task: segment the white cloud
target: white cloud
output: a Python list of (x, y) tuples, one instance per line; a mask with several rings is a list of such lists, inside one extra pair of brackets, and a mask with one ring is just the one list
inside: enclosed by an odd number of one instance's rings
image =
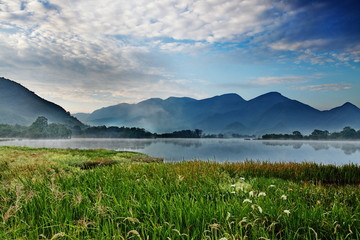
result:
[[(27, 28), (32, 25), (38, 25), (38, 29), (62, 32), (71, 32), (81, 35), (85, 34), (118, 35), (127, 35), (150, 38), (155, 37), (166, 37), (183, 40), (205, 41), (209, 39), (216, 41), (233, 38), (237, 35), (243, 34), (252, 35), (262, 30), (266, 24), (271, 24), (271, 19), (263, 17), (267, 10), (272, 7), (270, 1), (258, 0), (249, 1), (227, 0), (205, 1), (197, 0), (186, 0), (179, 2), (171, 0), (147, 1), (148, 0), (128, 1), (123, 0), (117, 1), (87, 1), (83, 0), (73, 1), (53, 0), (49, 2), (57, 8), (48, 9), (37, 0), (29, 0), (24, 4), (20, 1), (5, 1), (2, 8), (4, 12), (8, 14), (7, 19), (22, 28)], [(25, 9), (19, 10), (23, 4)]]
[(331, 83), (329, 84), (324, 84), (312, 85), (297, 87), (296, 89), (300, 90), (317, 91), (334, 91), (347, 90), (352, 89), (352, 85), (350, 84), (339, 84)]
[[(60, 86), (73, 85), (86, 88), (90, 91), (98, 89), (114, 91), (120, 87), (133, 90), (152, 86), (174, 94), (186, 93), (185, 88), (172, 82), (166, 69), (170, 57), (163, 56), (156, 51), (156, 57), (152, 51), (155, 49), (164, 52), (183, 52), (194, 53), (198, 49), (208, 47), (211, 42), (233, 39), (239, 35), (253, 36), (266, 27), (272, 20), (263, 16), (271, 5), (269, 0), (240, 1), (236, 0), (187, 0), (179, 1), (169, 0), (149, 1), (145, 0), (131, 1), (119, 0), (89, 1), (51, 0), (47, 1), (29, 0), (2, 0), (0, 4), (0, 72), (6, 72), (5, 76), (15, 76), (14, 80), (25, 82), (27, 78), (45, 83), (52, 82)], [(51, 92), (50, 86), (47, 91)]]
[[(328, 43), (328, 39), (318, 38), (314, 40), (292, 41), (287, 38), (269, 43), (268, 37), (272, 38), (271, 32), (281, 26), (284, 22), (297, 16), (303, 9), (295, 11), (287, 4), (271, 0), (159, 0), (155, 1), (141, 0), (132, 1), (124, 0), (76, 0), (50, 0), (46, 1), (30, 0), (1, 0), (0, 5), (0, 72), (6, 77), (11, 77), (25, 84), (27, 79), (49, 84), (44, 84), (41, 89), (57, 98), (61, 97), (52, 90), (56, 86), (65, 97), (70, 86), (75, 89), (84, 88), (86, 92), (76, 93), (69, 93), (69, 98), (74, 100), (82, 94), (90, 97), (86, 100), (95, 99), (93, 93), (104, 91), (109, 92), (113, 96), (121, 94), (127, 98), (136, 98), (137, 94), (145, 97), (150, 96), (147, 91), (153, 91), (153, 95), (166, 96), (170, 94), (195, 96), (199, 91), (189, 91), (189, 83), (175, 80), (177, 76), (171, 76), (167, 69), (171, 62), (170, 54), (176, 52), (197, 53), (198, 50), (208, 49), (213, 43), (235, 44), (244, 41), (263, 46), (261, 50), (281, 51), (287, 50), (299, 52), (296, 57), (299, 62), (308, 61), (317, 64), (329, 61), (359, 61), (359, 51), (349, 48), (346, 52), (334, 53), (331, 57), (320, 55), (304, 48), (320, 48)], [(297, 76), (259, 78), (249, 83), (258, 86), (274, 84), (297, 83), (305, 81), (305, 77)]]
[(270, 44), (269, 47), (275, 50), (280, 50), (293, 51), (301, 49), (314, 48), (322, 47), (328, 44), (329, 44), (329, 40), (323, 39), (312, 39), (314, 40), (309, 40), (293, 42), (288, 42), (280, 41), (273, 43)]
[(264, 86), (278, 84), (293, 84), (305, 82), (309, 80), (306, 76), (280, 76), (275, 77), (260, 77), (250, 82), (254, 85)]

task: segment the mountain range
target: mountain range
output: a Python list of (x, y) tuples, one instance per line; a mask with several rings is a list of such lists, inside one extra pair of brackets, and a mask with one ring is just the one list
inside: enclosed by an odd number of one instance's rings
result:
[(0, 123), (15, 125), (16, 124), (28, 126), (36, 120), (40, 116), (44, 116), (51, 122), (64, 124), (70, 127), (74, 127), (76, 126), (83, 127), (84, 124), (74, 117), (70, 115), (70, 113), (66, 111), (61, 107), (40, 97), (33, 92), (21, 85), (8, 79), (0, 77)]
[(254, 134), (258, 135), (266, 133), (290, 133), (295, 130), (301, 131), (303, 133), (309, 133), (315, 129), (320, 129), (332, 131), (337, 131), (346, 126), (360, 129), (360, 109), (354, 105), (348, 102), (343, 105), (327, 111), (321, 111), (298, 101), (290, 99), (277, 92), (270, 92), (247, 101), (240, 96), (233, 93), (200, 100), (183, 97), (182, 98), (172, 97), (164, 100), (157, 98), (149, 99), (136, 104), (130, 104), (124, 103), (99, 109), (89, 114), (83, 113), (74, 114), (75, 116), (85, 123), (92, 125), (121, 126), (132, 126), (141, 127), (153, 132), (170, 132), (185, 129), (200, 129), (207, 133), (225, 133)]
[(227, 133), (250, 134), (258, 135), (268, 133), (289, 133), (296, 130), (306, 134), (316, 129), (335, 131), (341, 130), (346, 125), (360, 130), (360, 109), (354, 105), (348, 102), (338, 107), (325, 111), (321, 111), (298, 101), (290, 99), (277, 92), (270, 92), (247, 101), (237, 94), (232, 93), (200, 100), (184, 97), (171, 97), (167, 99), (153, 98), (134, 104), (121, 103), (117, 105), (102, 108), (90, 113), (78, 113), (73, 116), (61, 107), (38, 96), (30, 90), (15, 82), (5, 78), (0, 78), (0, 123), (12, 124), (29, 125), (39, 116), (44, 116), (51, 122), (64, 124), (73, 127), (78, 126), (82, 128), (85, 124), (97, 126), (103, 125), (110, 126), (140, 127), (152, 132), (160, 133), (177, 131), (187, 129), (200, 129), (207, 133)]

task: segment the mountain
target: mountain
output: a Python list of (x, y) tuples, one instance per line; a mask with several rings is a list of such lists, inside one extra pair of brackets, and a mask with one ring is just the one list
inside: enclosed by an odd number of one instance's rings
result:
[(200, 100), (186, 97), (171, 97), (164, 100), (159, 98), (153, 98), (134, 104), (123, 103), (99, 109), (90, 114), (84, 113), (79, 113), (72, 116), (61, 107), (40, 97), (20, 84), (5, 78), (0, 78), (0, 123), (12, 124), (29, 125), (35, 121), (38, 116), (44, 116), (51, 122), (64, 124), (73, 127), (85, 127), (78, 119), (90, 125), (96, 125), (136, 127), (144, 128), (149, 131), (160, 133), (177, 131), (187, 129), (200, 129), (207, 133), (223, 133), (254, 134), (259, 135), (267, 133), (287, 133), (297, 130), (307, 134), (315, 129), (337, 131), (346, 126), (350, 126), (356, 129), (360, 129), (360, 108), (348, 102), (338, 107), (325, 111), (321, 111), (298, 101), (286, 97), (277, 92), (270, 92), (247, 101), (235, 93), (231, 93)]
[(97, 110), (90, 114), (74, 114), (81, 120), (91, 125), (124, 126), (131, 127), (135, 126), (144, 128), (150, 131), (161, 133), (175, 131), (185, 129), (201, 129), (208, 133), (232, 133), (247, 134), (284, 133), (298, 130), (304, 133), (309, 133), (315, 129), (325, 129), (331, 131), (341, 130), (344, 126), (350, 126), (356, 128), (360, 128), (360, 109), (351, 103), (347, 103), (339, 107), (326, 111), (321, 111), (298, 101), (290, 99), (277, 92), (269, 92), (248, 101), (236, 94), (228, 94), (200, 100), (189, 98), (181, 98), (171, 97), (164, 100), (157, 98), (149, 99), (136, 104), (128, 104), (124, 103), (104, 108)]
[(123, 126), (131, 126), (142, 127), (150, 131), (159, 132), (166, 132), (185, 129), (194, 128), (194, 124), (201, 119), (212, 116), (219, 113), (225, 113), (234, 110), (240, 105), (244, 104), (246, 101), (236, 94), (227, 94), (225, 95), (201, 100), (197, 100), (190, 98), (181, 98), (171, 97), (165, 100), (154, 98), (143, 101), (137, 104), (128, 104), (124, 103), (104, 108), (97, 110), (90, 114), (75, 114), (78, 118), (87, 123), (92, 125)]
[(80, 127), (85, 126), (79, 120), (72, 116), (61, 107), (38, 96), (37, 95), (21, 85), (15, 82), (5, 78), (0, 78), (0, 123), (10, 124), (29, 125), (35, 121), (39, 115), (47, 118), (49, 122), (60, 123), (67, 125), (71, 127), (78, 126)]
[(360, 113), (359, 108), (352, 104), (348, 102), (339, 107), (334, 108), (328, 111), (324, 111), (325, 119), (326, 123), (329, 127), (329, 129), (338, 129), (342, 127), (343, 126), (351, 126), (356, 128), (360, 128), (360, 123), (359, 125), (360, 117)]

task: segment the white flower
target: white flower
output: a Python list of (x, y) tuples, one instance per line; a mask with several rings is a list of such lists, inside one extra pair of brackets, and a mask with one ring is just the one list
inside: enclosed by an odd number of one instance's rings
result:
[(254, 196), (254, 192), (252, 191), (250, 191), (249, 194), (250, 197), (253, 197)]
[(283, 212), (288, 215), (290, 215), (291, 212), (288, 210), (284, 210)]
[(218, 240), (227, 240), (227, 238), (225, 237), (223, 237)]
[(236, 192), (234, 191), (232, 191), (231, 194), (236, 194)]
[(245, 181), (245, 178), (244, 177), (240, 177), (241, 182), (242, 181)]
[(260, 192), (258, 195), (258, 197), (260, 197), (264, 196), (265, 198), (266, 194), (265, 192)]
[(287, 196), (286, 195), (282, 195), (281, 198), (281, 199), (286, 200), (287, 200)]
[(231, 187), (234, 188), (237, 186), (234, 184), (232, 184)]
[(275, 188), (277, 186), (273, 185), (269, 185), (269, 188)]
[(232, 213), (228, 212), (227, 213), (226, 221), (228, 221), (231, 216), (231, 214)]
[(261, 214), (263, 211), (261, 207), (259, 206), (258, 205), (258, 209)]
[(249, 202), (247, 203), (251, 203), (253, 202), (249, 199), (244, 199), (243, 203)]

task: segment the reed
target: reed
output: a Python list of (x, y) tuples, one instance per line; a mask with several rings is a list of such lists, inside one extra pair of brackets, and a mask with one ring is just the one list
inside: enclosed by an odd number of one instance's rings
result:
[[(60, 150), (19, 148), (11, 150), (18, 151), (15, 159), (3, 161), (6, 166), (1, 168), (1, 174), (11, 171), (13, 175), (2, 178), (0, 196), (0, 239), (223, 239), (360, 239), (360, 189), (357, 183), (347, 184), (334, 181), (330, 184), (324, 184), (322, 177), (329, 178), (328, 173), (318, 173), (316, 182), (308, 178), (317, 171), (334, 171), (332, 167), (307, 164), (275, 164), (254, 162), (227, 164), (197, 161), (174, 163), (160, 163), (155, 159), (152, 163), (135, 162), (135, 155), (128, 153), (118, 155), (109, 152)], [(114, 160), (114, 154), (126, 159), (115, 158), (120, 164), (111, 164), (102, 167), (84, 168), (73, 163), (97, 159)], [(43, 165), (35, 165), (41, 169), (27, 168), (32, 173), (36, 172), (37, 178), (25, 173), (25, 168), (21, 168), (21, 174), (16, 172), (18, 166), (25, 166), (27, 161), (39, 161), (41, 154), (46, 154)], [(358, 171), (358, 166), (352, 165), (347, 167), (334, 167), (342, 173), (348, 170), (350, 176)], [(300, 174), (292, 179), (290, 173), (280, 174), (282, 170)], [(314, 168), (311, 173), (302, 173), (303, 170), (309, 171), (310, 165)], [(143, 155), (138, 155), (139, 159), (144, 158), (151, 159)], [(9, 150), (0, 148), (0, 153)], [(81, 161), (71, 157), (76, 155)]]

